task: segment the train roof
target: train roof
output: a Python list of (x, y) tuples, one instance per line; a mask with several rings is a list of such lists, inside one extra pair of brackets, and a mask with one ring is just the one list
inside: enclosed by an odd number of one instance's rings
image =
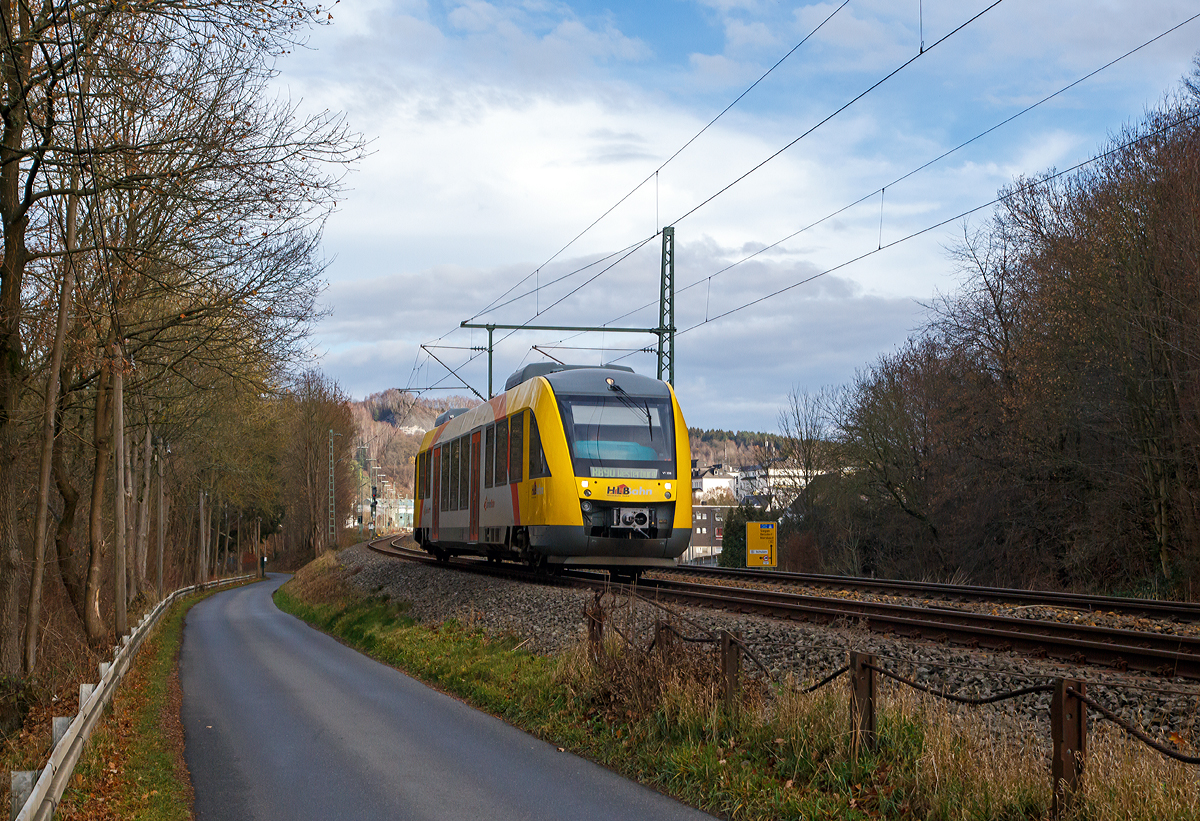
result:
[(620, 388), (625, 394), (632, 396), (658, 398), (670, 398), (670, 391), (665, 382), (635, 373), (630, 369), (605, 367), (607, 368), (581, 368), (553, 373), (546, 376), (556, 394), (592, 396), (608, 395), (613, 391), (607, 380), (612, 379), (616, 387)]
[(510, 375), (506, 381), (505, 386), (506, 391), (534, 378), (571, 370), (587, 370), (594, 371), (598, 370), (615, 371), (632, 374), (635, 372), (630, 367), (612, 364), (601, 367), (586, 365), (569, 365), (552, 362), (540, 362), (527, 365)]
[(449, 408), (436, 417), (435, 427), (438, 427), (456, 417), (468, 412), (471, 408)]

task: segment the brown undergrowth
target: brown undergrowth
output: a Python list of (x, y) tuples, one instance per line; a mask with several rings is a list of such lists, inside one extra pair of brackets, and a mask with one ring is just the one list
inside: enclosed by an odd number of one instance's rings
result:
[[(53, 717), (74, 716), (78, 711), (79, 685), (99, 681), (98, 664), (111, 658), (112, 635), (108, 636), (100, 647), (94, 648), (88, 645), (79, 620), (62, 585), (51, 576), (47, 580), (43, 598), (43, 617), (45, 621), (40, 638), (37, 666), (33, 675), (23, 680), (11, 679), (0, 681), (0, 766), (7, 770), (32, 770), (42, 767), (51, 750)], [(153, 603), (141, 597), (130, 604), (130, 622), (134, 624)], [(6, 777), (0, 780), (0, 801), (5, 808), (10, 805), (10, 781)]]
[(296, 598), (315, 605), (342, 605), (361, 594), (356, 594), (348, 585), (349, 572), (339, 563), (336, 552), (327, 552), (298, 570), (287, 584), (288, 588)]
[[(184, 612), (211, 592), (175, 604), (143, 646), (89, 741), (56, 817), (83, 820), (141, 818), (190, 818), (190, 784), (183, 755), (183, 734), (179, 716), (182, 694), (179, 686), (177, 658)], [(108, 652), (98, 653), (76, 643), (65, 642), (60, 645), (49, 644), (38, 669), (53, 675), (53, 687), (48, 679), (35, 678), (30, 690), (33, 695), (21, 729), (5, 738), (0, 755), (7, 769), (31, 770), (43, 767), (51, 751), (52, 717), (77, 715), (79, 684), (98, 682), (98, 662), (112, 658)], [(136, 623), (152, 603), (140, 598), (135, 609), (131, 609), (130, 624)], [(9, 778), (2, 779), (4, 806), (9, 806)]]

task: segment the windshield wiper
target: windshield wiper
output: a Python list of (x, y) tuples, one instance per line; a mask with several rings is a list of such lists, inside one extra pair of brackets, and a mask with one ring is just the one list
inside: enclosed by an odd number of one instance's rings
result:
[(644, 402), (644, 406), (640, 406), (617, 384), (613, 378), (609, 377), (606, 380), (611, 391), (615, 392), (618, 398), (626, 407), (646, 416), (647, 424), (651, 443), (653, 441), (653, 431), (652, 416), (648, 406), (648, 402)]

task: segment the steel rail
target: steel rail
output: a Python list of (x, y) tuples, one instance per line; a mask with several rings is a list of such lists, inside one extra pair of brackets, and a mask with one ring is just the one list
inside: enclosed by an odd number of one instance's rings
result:
[(581, 583), (588, 585), (602, 585), (607, 583), (608, 575), (579, 570), (567, 570), (554, 574), (539, 572), (524, 565), (511, 562), (491, 562), (482, 557), (456, 556), (442, 561), (417, 548), (405, 547), (395, 543), (401, 540), (390, 536), (366, 542), (368, 548), (379, 553), (419, 563), (491, 576), (515, 579), (521, 581), (565, 585)]
[(1003, 651), (1008, 650), (1080, 664), (1102, 665), (1120, 669), (1200, 680), (1200, 638), (992, 615), (958, 610), (818, 597), (745, 588), (730, 589), (726, 587), (658, 579), (643, 579), (640, 586), (653, 588), (661, 600), (664, 595), (681, 602), (769, 615), (789, 620), (825, 623), (840, 620), (860, 622), (873, 631)]
[[(652, 590), (657, 599), (795, 621), (825, 624), (844, 621), (860, 624), (875, 632), (907, 638), (1018, 653), (1082, 665), (1102, 666), (1163, 676), (1200, 680), (1200, 638), (987, 614), (951, 609), (842, 599), (643, 577), (638, 588)], [(370, 544), (378, 552), (428, 564), (527, 581), (595, 587), (623, 588), (628, 586), (611, 584), (604, 575), (570, 572), (555, 576), (542, 575), (519, 565), (486, 562), (482, 560), (441, 562), (418, 551), (392, 546), (389, 550)]]
[(769, 583), (797, 584), (924, 597), (1032, 605), (1044, 605), (1093, 612), (1100, 611), (1152, 618), (1192, 622), (1200, 620), (1200, 603), (1085, 594), (948, 584), (940, 583), (762, 570), (680, 565), (672, 571), (712, 577), (737, 578)]

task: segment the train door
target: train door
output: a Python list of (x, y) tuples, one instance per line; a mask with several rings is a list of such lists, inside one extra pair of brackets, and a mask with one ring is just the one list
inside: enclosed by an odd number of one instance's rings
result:
[(479, 536), (480, 501), (480, 477), (481, 431), (476, 431), (471, 436), (471, 453), (469, 478), (470, 486), (469, 541), (473, 543), (478, 542)]
[(441, 498), (441, 447), (432, 450), (431, 466), (432, 470), (432, 490), (430, 496), (432, 507), (432, 532), (431, 539), (434, 543), (439, 541), (439, 533)]

